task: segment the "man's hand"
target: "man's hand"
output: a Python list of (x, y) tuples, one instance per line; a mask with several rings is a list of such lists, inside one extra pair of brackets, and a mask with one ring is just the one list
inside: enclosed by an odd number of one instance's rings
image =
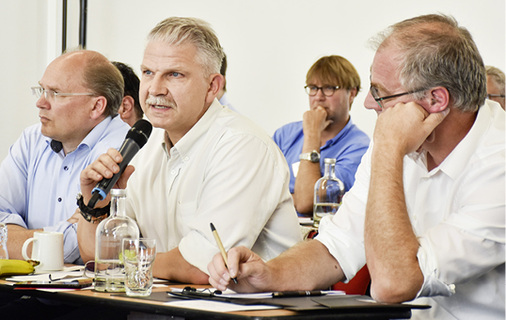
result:
[(319, 134), (333, 121), (327, 120), (328, 113), (323, 107), (319, 106), (317, 108), (306, 111), (303, 115), (303, 130), (305, 135), (317, 133)]
[[(216, 254), (208, 265), (208, 270), (210, 275), (209, 283), (219, 290), (231, 289), (238, 292), (258, 292), (300, 290), (312, 290), (326, 288), (343, 279), (344, 275), (338, 262), (330, 253), (322, 242), (315, 240), (307, 240), (299, 243), (270, 261), (264, 262), (261, 258), (246, 247), (236, 247), (228, 250), (228, 270), (220, 254)], [(238, 285), (231, 282), (231, 278), (237, 278)]]
[(447, 107), (443, 112), (429, 114), (423, 107), (413, 101), (408, 103), (398, 103), (393, 107), (384, 109), (378, 117), (375, 128), (374, 135), (374, 144), (387, 150), (396, 151), (403, 155), (410, 153), (419, 149), (425, 141), (439, 124), (445, 119), (450, 110)]
[[(110, 148), (107, 153), (103, 154), (96, 160), (88, 166), (82, 171), (80, 176), (81, 188), (81, 192), (83, 196), (83, 200), (85, 204), (89, 203), (92, 190), (98, 182), (105, 178), (110, 179), (115, 173), (119, 172), (119, 164), (123, 159), (120, 152), (113, 148)], [(82, 260), (86, 262), (94, 258), (95, 246), (94, 236), (96, 231), (97, 225), (88, 222), (80, 215), (78, 224), (77, 233), (79, 248)], [(127, 166), (115, 185), (116, 188), (125, 188), (128, 179), (135, 169), (131, 166)], [(107, 198), (97, 203), (96, 208), (105, 207), (110, 200), (110, 195)]]
[[(112, 178), (114, 174), (119, 172), (120, 169), (118, 164), (123, 160), (121, 153), (117, 150), (113, 148), (110, 148), (107, 153), (103, 154), (96, 160), (88, 166), (82, 171), (80, 176), (81, 190), (85, 203), (87, 203), (91, 197), (92, 190), (98, 182), (105, 178), (106, 179)], [(115, 187), (124, 189), (128, 179), (135, 169), (131, 166), (127, 166), (119, 179), (115, 185)], [(99, 203), (96, 207), (102, 207)]]
[[(301, 161), (295, 180), (293, 196), (294, 204), (297, 212), (308, 216), (312, 215), (313, 207), (313, 196), (314, 184), (321, 176), (319, 163), (312, 163), (308, 161)], [(301, 152), (306, 153), (316, 150), (319, 151), (322, 144), (322, 133), (332, 121), (327, 120), (327, 112), (323, 107), (319, 106), (317, 108), (306, 111), (303, 116), (303, 126), (304, 140)]]
[[(271, 283), (270, 278), (270, 270), (264, 261), (257, 255), (247, 248), (242, 246), (233, 248), (228, 251), (228, 270), (220, 253), (214, 256), (212, 261), (208, 265), (208, 270), (210, 275), (209, 279), (209, 283), (218, 289), (224, 291), (227, 287), (239, 292), (259, 292), (266, 291), (267, 285)], [(231, 278), (237, 278), (238, 284), (231, 282)]]
[[(420, 244), (411, 223), (404, 194), (403, 175), (403, 160), (405, 155), (421, 148), (426, 141), (430, 143), (433, 139), (435, 129), (445, 118), (449, 111), (448, 107), (442, 112), (429, 114), (429, 112), (417, 103), (410, 102), (405, 104), (400, 102), (393, 107), (385, 109), (379, 114), (374, 133), (374, 147), (371, 160), (371, 174), (364, 226), (364, 243), (367, 263), (372, 280), (371, 294), (374, 299), (383, 302), (401, 302), (413, 299), (423, 284), (423, 277), (417, 257)], [(408, 279), (398, 284), (399, 278)]]

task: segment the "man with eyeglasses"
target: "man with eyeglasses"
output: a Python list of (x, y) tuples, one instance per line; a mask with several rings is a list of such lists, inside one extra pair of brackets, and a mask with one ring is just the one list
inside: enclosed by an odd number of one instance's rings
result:
[(64, 263), (81, 263), (76, 234), (78, 216), (76, 196), (79, 190), (79, 177), (82, 170), (108, 149), (120, 147), (129, 128), (117, 115), (123, 96), (123, 81), (121, 73), (99, 52), (81, 50), (63, 54), (49, 64), (37, 86), (31, 89), (37, 100), (36, 105), (39, 110), (40, 123), (25, 129), (20, 137), (11, 147), (8, 155), (3, 161), (0, 168), (0, 222), (8, 223), (8, 250), (10, 259), (22, 259), (21, 248), (25, 240), (33, 236), (34, 231), (55, 231), (64, 233)]
[(360, 78), (354, 66), (345, 58), (335, 55), (323, 57), (316, 61), (307, 72), (305, 89), (309, 97), (310, 109), (304, 113), (302, 121), (290, 123), (278, 129), (274, 134), (273, 138), (283, 153), (290, 167), (290, 191), (293, 197), (295, 207), (299, 215), (305, 215), (312, 216), (313, 210), (314, 184), (323, 175), (324, 167), (323, 162), (325, 158), (336, 158), (336, 176), (344, 183), (345, 191), (349, 190), (353, 184), (356, 170), (362, 157), (369, 145), (369, 137), (352, 122), (349, 112), (352, 104), (360, 88)]
[[(350, 279), (367, 262), (371, 277), (371, 296), (378, 301), (389, 302), (415, 301), (432, 305), (428, 310), (413, 310), (413, 319), (505, 319), (505, 113), (498, 104), (487, 100), (485, 66), (470, 33), (451, 17), (433, 14), (408, 19), (394, 25), (378, 39), (376, 52), (371, 68), (371, 89), (364, 105), (378, 113), (373, 140), (358, 169), (354, 186), (344, 197), (343, 204), (335, 216), (322, 219), (317, 239), (303, 242), (274, 259), (265, 263), (242, 246), (228, 251), (228, 270), (216, 255), (209, 266), (211, 284), (222, 291), (227, 287), (239, 291), (309, 290), (327, 287), (336, 281)], [(230, 283), (230, 277), (237, 277), (238, 284)]]
[(491, 66), (486, 66), (487, 82), (487, 95), (488, 99), (495, 101), (499, 103), (504, 110), (505, 108), (505, 74), (499, 69), (495, 67)]

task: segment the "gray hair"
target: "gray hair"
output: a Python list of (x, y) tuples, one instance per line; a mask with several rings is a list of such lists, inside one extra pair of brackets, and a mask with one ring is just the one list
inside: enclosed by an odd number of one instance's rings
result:
[[(431, 14), (408, 19), (395, 24), (379, 37), (376, 43), (378, 50), (391, 44), (397, 46), (401, 51), (401, 61), (399, 69), (400, 83), (408, 90), (428, 89), (437, 86), (445, 87), (449, 91), (451, 102), (455, 107), (465, 112), (475, 112), (484, 102), (487, 94), (486, 89), (486, 77), (484, 64), (473, 38), (467, 29), (458, 25), (457, 21), (453, 17), (440, 14)], [(423, 92), (414, 95), (416, 99), (420, 99), (424, 96)]]
[(486, 75), (492, 79), (504, 93), (505, 90), (505, 74), (498, 68), (491, 66), (486, 66)]
[(204, 76), (208, 76), (214, 73), (219, 73), (224, 53), (219, 41), (214, 31), (208, 23), (202, 20), (196, 18), (174, 17), (170, 17), (157, 24), (151, 31), (148, 36), (148, 41), (159, 40), (166, 42), (172, 45), (179, 45), (185, 43), (192, 43), (197, 49), (197, 59), (204, 69)]

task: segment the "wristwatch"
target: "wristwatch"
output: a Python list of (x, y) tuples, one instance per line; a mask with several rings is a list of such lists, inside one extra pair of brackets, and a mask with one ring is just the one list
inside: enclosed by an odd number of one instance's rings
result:
[(320, 153), (316, 150), (314, 150), (308, 153), (304, 153), (300, 154), (299, 159), (301, 160), (305, 160), (309, 161), (313, 163), (319, 163), (320, 159)]
[(102, 208), (97, 208), (95, 209), (91, 208), (84, 204), (83, 197), (81, 193), (78, 193), (76, 199), (77, 197), (77, 204), (81, 213), (81, 214), (85, 220), (94, 224), (101, 222), (103, 220), (109, 216), (110, 212), (110, 203), (106, 206)]

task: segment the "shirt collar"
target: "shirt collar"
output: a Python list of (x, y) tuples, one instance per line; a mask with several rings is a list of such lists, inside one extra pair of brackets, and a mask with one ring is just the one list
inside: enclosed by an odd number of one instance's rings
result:
[(178, 152), (182, 159), (185, 159), (189, 156), (194, 145), (200, 138), (202, 136), (207, 133), (212, 124), (217, 116), (223, 109), (222, 105), (221, 105), (216, 98), (211, 105), (201, 118), (197, 122), (169, 151), (165, 142), (165, 132), (162, 140), (162, 147), (165, 151), (168, 157), (173, 152)]
[[(441, 171), (448, 175), (451, 178), (455, 180), (462, 172), (469, 162), (479, 146), (481, 142), (481, 138), (486, 130), (488, 128), (491, 116), (490, 104), (486, 103), (479, 108), (477, 116), (474, 123), (469, 131), (466, 135), (443, 161), (440, 165), (432, 170), (428, 175), (434, 175), (436, 172)], [(409, 155), (412, 159), (427, 170), (427, 157), (426, 152), (419, 153), (415, 152)]]

